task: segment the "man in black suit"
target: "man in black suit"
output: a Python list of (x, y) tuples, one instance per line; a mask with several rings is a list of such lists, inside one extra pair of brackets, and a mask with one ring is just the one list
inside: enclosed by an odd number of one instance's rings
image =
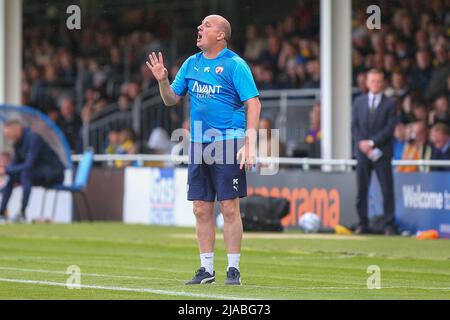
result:
[(357, 210), (360, 221), (358, 226), (355, 231), (356, 234), (369, 233), (368, 206), (368, 192), (372, 170), (375, 170), (382, 190), (385, 222), (385, 235), (393, 235), (396, 233), (395, 224), (395, 206), (393, 182), (393, 175), (391, 163), (393, 155), (393, 134), (397, 122), (396, 118), (395, 101), (383, 94), (385, 84), (384, 79), (384, 74), (378, 70), (370, 70), (367, 75), (367, 86), (369, 90), (368, 94), (362, 95), (355, 99), (353, 107), (352, 118), (352, 132), (356, 147), (355, 145), (357, 164), (357, 183), (358, 187), (357, 200)]
[(21, 210), (20, 214), (19, 221), (26, 221), (25, 212), (27, 208), (31, 192), (32, 186), (49, 186), (62, 183), (64, 179), (64, 167), (56, 154), (44, 140), (36, 133), (27, 128), (23, 127), (20, 121), (12, 119), (6, 122), (3, 129), (5, 138), (14, 143), (14, 157), (12, 163), (4, 167), (0, 167), (0, 176), (8, 175), (9, 179), (5, 187), (1, 190), (2, 196), (0, 207), (0, 220), (6, 219), (7, 206), (13, 190), (14, 186), (21, 185), (23, 190)]
[[(450, 160), (450, 130), (448, 126), (443, 123), (436, 123), (431, 130), (431, 141), (433, 145), (433, 149), (431, 157), (431, 160)], [(431, 167), (432, 171), (450, 171), (450, 167)]]

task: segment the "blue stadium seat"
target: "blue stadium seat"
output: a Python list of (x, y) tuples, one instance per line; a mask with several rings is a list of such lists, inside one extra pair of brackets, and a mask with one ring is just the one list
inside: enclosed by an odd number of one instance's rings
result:
[(70, 185), (55, 185), (48, 188), (44, 191), (43, 201), (41, 209), (41, 217), (43, 217), (43, 212), (46, 200), (47, 190), (55, 190), (55, 199), (53, 203), (52, 218), (54, 219), (55, 215), (55, 211), (58, 198), (58, 193), (61, 191), (65, 191), (70, 192), (73, 194), (79, 193), (82, 197), (86, 208), (89, 220), (92, 222), (92, 213), (86, 196), (85, 189), (88, 183), (93, 162), (94, 154), (92, 150), (85, 151), (80, 162), (78, 166), (74, 182)]

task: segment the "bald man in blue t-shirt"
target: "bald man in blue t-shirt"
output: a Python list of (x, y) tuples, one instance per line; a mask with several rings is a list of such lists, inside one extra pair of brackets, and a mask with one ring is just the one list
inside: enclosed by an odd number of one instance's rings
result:
[(197, 45), (202, 51), (186, 59), (171, 86), (169, 81), (162, 54), (151, 53), (147, 65), (159, 83), (161, 95), (165, 105), (172, 106), (178, 103), (181, 96), (190, 95), (191, 138), (190, 159), (188, 173), (188, 200), (193, 201), (200, 255), (201, 267), (187, 284), (203, 284), (215, 282), (214, 260), (215, 222), (213, 211), (215, 199), (219, 201), (224, 220), (224, 235), (228, 257), (228, 263), (226, 285), (241, 285), (239, 266), (243, 229), (239, 205), (239, 199), (247, 196), (247, 191), (245, 170), (249, 170), (256, 163), (256, 134), (261, 108), (258, 91), (249, 67), (238, 55), (226, 47), (231, 38), (231, 25), (225, 18), (212, 14), (204, 19), (198, 29)]

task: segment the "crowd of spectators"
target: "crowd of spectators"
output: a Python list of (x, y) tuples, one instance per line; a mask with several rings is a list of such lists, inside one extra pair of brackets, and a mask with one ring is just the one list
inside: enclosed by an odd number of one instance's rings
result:
[[(167, 51), (173, 26), (184, 19), (173, 12), (170, 27), (153, 7), (141, 9), (128, 9), (115, 20), (102, 18), (85, 25), (81, 31), (69, 32), (62, 21), (59, 27), (49, 24), (36, 25), (25, 21), (24, 40), (23, 104), (35, 106), (55, 119), (67, 136), (73, 150), (80, 151), (80, 129), (83, 122), (88, 122), (113, 112), (122, 112), (130, 110), (135, 99), (142, 92), (156, 85), (155, 80), (143, 63), (150, 51)], [(450, 126), (449, 105), (450, 74), (449, 51), (450, 12), (446, 9), (445, 0), (415, 1), (392, 1), (382, 0), (369, 2), (381, 6), (382, 18), (382, 30), (369, 30), (366, 25), (368, 1), (353, 1), (352, 41), (353, 85), (359, 90), (358, 94), (365, 93), (365, 72), (373, 68), (383, 70), (387, 80), (386, 94), (396, 98), (399, 118), (405, 128), (418, 121), (425, 122), (427, 130), (440, 122)], [(243, 56), (251, 68), (259, 89), (304, 88), (320, 88), (320, 1), (300, 1), (296, 9), (280, 21), (264, 24), (248, 23), (245, 28), (245, 37), (241, 43), (233, 42), (230, 47)], [(175, 76), (181, 63), (191, 52), (186, 52), (185, 56), (180, 55), (178, 60), (169, 61), (168, 69), (171, 79)], [(307, 139), (320, 140), (320, 123), (313, 126)], [(82, 95), (83, 99), (78, 105), (73, 95)]]

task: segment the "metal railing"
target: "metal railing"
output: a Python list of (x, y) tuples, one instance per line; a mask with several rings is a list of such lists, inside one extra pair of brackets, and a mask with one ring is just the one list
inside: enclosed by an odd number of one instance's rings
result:
[(292, 154), (295, 148), (298, 147), (298, 143), (305, 140), (309, 124), (309, 114), (312, 107), (315, 103), (320, 101), (320, 97), (321, 93), (320, 89), (289, 89), (287, 90), (266, 90), (260, 92), (260, 99), (263, 107), (261, 113), (261, 118), (266, 118), (271, 120), (276, 128), (280, 128), (280, 139), (286, 146), (288, 154)]
[(113, 128), (117, 129), (126, 128), (132, 128), (137, 135), (138, 143), (143, 144), (147, 140), (151, 131), (155, 126), (167, 124), (169, 117), (166, 113), (159, 95), (159, 90), (155, 88), (145, 92), (138, 96), (131, 106), (130, 110), (120, 112), (116, 103), (109, 105), (106, 109), (109, 113), (91, 121), (83, 124), (83, 149), (92, 148), (99, 153), (103, 152), (107, 142), (108, 132)]
[[(288, 158), (260, 157), (256, 159), (258, 164), (274, 164), (296, 166), (302, 167), (303, 170), (307, 171), (311, 169), (311, 166), (326, 167), (330, 167), (331, 170), (324, 170), (327, 171), (348, 171), (357, 165), (357, 161), (352, 159), (323, 159), (301, 158)], [(115, 161), (127, 161), (134, 162), (141, 166), (145, 162), (162, 162), (171, 164), (175, 166), (181, 164), (188, 164), (189, 159), (188, 156), (172, 155), (152, 155), (146, 154), (126, 155), (96, 154), (94, 157), (94, 162), (103, 162), (112, 163)], [(395, 167), (404, 166), (419, 166), (438, 167), (448, 167), (450, 171), (450, 160), (393, 160), (391, 164)], [(72, 161), (77, 162), (82, 159), (82, 155), (72, 155)]]
[[(181, 126), (185, 113), (188, 109), (188, 98), (184, 98), (183, 107), (169, 108), (164, 107), (157, 86), (143, 93), (135, 100), (131, 112), (117, 112), (85, 125), (83, 139), (85, 148), (91, 147), (97, 152), (103, 152), (102, 148), (106, 142), (107, 132), (113, 127), (117, 127), (120, 123), (125, 123), (138, 134), (138, 140), (141, 145), (145, 144), (152, 130), (156, 127), (162, 127), (170, 133)], [(280, 128), (280, 140), (287, 145), (288, 154), (292, 154), (294, 149), (305, 139), (309, 124), (309, 113), (313, 105), (320, 100), (320, 89), (291, 89), (287, 90), (268, 90), (260, 92), (260, 99), (263, 107), (261, 117), (270, 119), (276, 128)], [(180, 121), (174, 124), (172, 118), (174, 111)]]

